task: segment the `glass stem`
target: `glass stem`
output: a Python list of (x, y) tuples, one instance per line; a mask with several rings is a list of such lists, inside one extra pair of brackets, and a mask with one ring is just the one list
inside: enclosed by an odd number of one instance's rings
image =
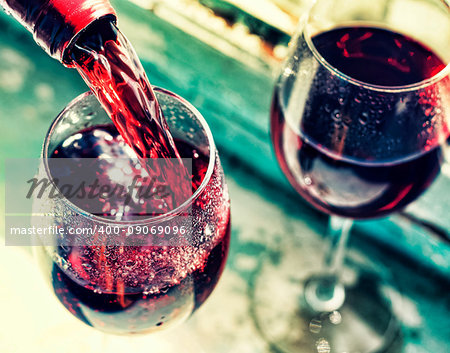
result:
[(329, 228), (328, 232), (329, 242), (329, 247), (325, 255), (324, 266), (322, 272), (309, 278), (305, 285), (304, 292), (305, 300), (309, 308), (315, 313), (330, 312), (337, 310), (342, 306), (345, 300), (345, 289), (340, 280), (340, 273), (345, 257), (346, 247), (353, 221), (349, 219), (333, 216), (329, 220)]
[(335, 216), (331, 216), (329, 221), (328, 232), (328, 237), (330, 240), (329, 247), (325, 255), (324, 266), (324, 272), (328, 273), (331, 275), (338, 276), (344, 262), (347, 244), (351, 228), (353, 223), (352, 219)]

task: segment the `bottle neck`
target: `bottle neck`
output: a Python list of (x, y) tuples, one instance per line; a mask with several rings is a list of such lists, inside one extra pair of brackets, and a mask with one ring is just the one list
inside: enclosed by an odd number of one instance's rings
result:
[(108, 0), (0, 0), (0, 4), (4, 7), (6, 12), (10, 13), (25, 27), (32, 33), (36, 42), (52, 57), (66, 65), (70, 65), (65, 56), (67, 50), (77, 37), (85, 28), (98, 19), (108, 17), (115, 23), (116, 17), (115, 12)]

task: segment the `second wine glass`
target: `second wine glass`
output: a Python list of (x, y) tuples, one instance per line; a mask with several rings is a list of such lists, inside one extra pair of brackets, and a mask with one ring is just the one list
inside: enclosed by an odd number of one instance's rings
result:
[(300, 30), (292, 42), (291, 51), (276, 85), (271, 115), (271, 129), (273, 145), (281, 168), (294, 188), (310, 205), (331, 215), (329, 230), (330, 246), (325, 256), (323, 268), (302, 278), (301, 295), (285, 299), (297, 308), (290, 316), (300, 315), (305, 318), (303, 327), (296, 328), (302, 333), (274, 338), (272, 326), (261, 318), (263, 332), (283, 351), (311, 350), (316, 352), (363, 353), (387, 351), (391, 346), (398, 329), (386, 286), (371, 272), (353, 269), (351, 278), (343, 278), (346, 245), (353, 219), (375, 218), (387, 215), (404, 207), (417, 198), (438, 175), (443, 158), (442, 147), (449, 135), (450, 97), (449, 61), (450, 55), (449, 40), (450, 18), (449, 9), (444, 1), (317, 0), (308, 17), (301, 22)]

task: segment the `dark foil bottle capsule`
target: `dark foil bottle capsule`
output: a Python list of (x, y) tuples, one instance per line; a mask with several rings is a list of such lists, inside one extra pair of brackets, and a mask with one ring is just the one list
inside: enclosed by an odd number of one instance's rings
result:
[(93, 22), (101, 18), (109, 17), (114, 23), (116, 20), (115, 12), (108, 0), (0, 0), (0, 3), (4, 8), (6, 12), (11, 14), (31, 32), (32, 32), (35, 40), (50, 56), (58, 60), (68, 66), (71, 62), (65, 57), (67, 48), (73, 43), (81, 31)]

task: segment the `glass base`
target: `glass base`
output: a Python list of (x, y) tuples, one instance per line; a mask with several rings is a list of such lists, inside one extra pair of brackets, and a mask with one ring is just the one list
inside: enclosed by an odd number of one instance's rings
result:
[[(255, 280), (254, 296), (252, 301), (255, 324), (274, 352), (287, 353), (301, 352), (328, 353), (389, 353), (401, 351), (402, 340), (400, 326), (393, 313), (393, 303), (398, 296), (377, 271), (374, 266), (346, 265), (341, 274), (342, 287), (337, 287), (334, 300), (317, 301), (315, 311), (309, 303), (316, 295), (315, 281), (322, 276), (302, 273), (305, 263), (300, 254), (283, 257), (282, 263), (275, 264), (268, 261), (262, 264), (261, 270)], [(340, 309), (328, 311), (326, 305), (337, 305)], [(316, 311), (321, 304), (324, 309), (321, 313)]]

